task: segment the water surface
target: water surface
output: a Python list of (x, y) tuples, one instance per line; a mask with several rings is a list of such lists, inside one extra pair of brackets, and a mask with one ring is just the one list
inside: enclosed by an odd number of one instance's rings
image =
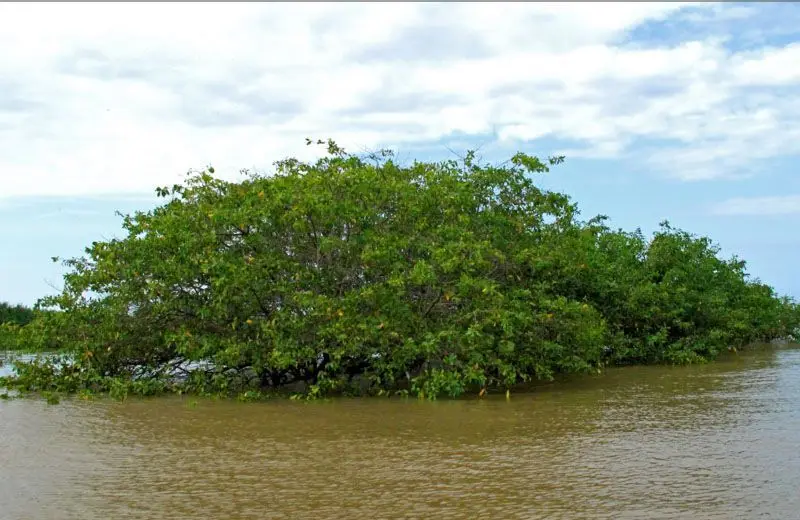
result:
[(782, 349), (743, 355), (699, 367), (632, 367), (609, 370), (603, 375), (544, 387), (531, 394), (475, 400), (429, 402), (371, 399), (308, 403), (281, 401), (251, 404), (171, 398), (118, 402), (66, 400), (55, 406), (34, 400), (0, 401), (0, 518), (5, 519), (331, 519), (462, 519), (485, 518), (521, 519), (634, 518), (673, 519), (798, 518), (800, 503), (800, 350)]

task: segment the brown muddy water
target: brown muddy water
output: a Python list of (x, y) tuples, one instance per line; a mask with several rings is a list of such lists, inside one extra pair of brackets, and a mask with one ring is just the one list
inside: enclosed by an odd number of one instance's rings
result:
[(369, 399), (306, 403), (283, 401), (252, 404), (172, 398), (120, 402), (64, 400), (59, 406), (28, 399), (0, 401), (0, 518), (4, 520), (32, 519), (481, 519), (711, 519), (800, 518), (800, 350), (782, 349), (750, 353), (700, 367), (633, 367), (608, 370), (604, 375), (550, 385), (529, 394), (454, 401), (422, 402), (412, 399)]

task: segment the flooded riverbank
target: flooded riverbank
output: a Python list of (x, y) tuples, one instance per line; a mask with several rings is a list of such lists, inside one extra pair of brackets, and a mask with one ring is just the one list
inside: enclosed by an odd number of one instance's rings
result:
[(65, 400), (55, 407), (38, 400), (20, 399), (0, 402), (0, 519), (141, 519), (458, 518), (791, 518), (800, 507), (800, 452), (800, 350), (781, 349), (748, 353), (707, 365), (683, 367), (628, 367), (609, 370), (603, 375), (545, 386), (532, 393), (490, 399), (431, 402), (395, 399), (347, 399), (310, 403), (280, 401), (250, 404), (174, 397), (122, 402)]

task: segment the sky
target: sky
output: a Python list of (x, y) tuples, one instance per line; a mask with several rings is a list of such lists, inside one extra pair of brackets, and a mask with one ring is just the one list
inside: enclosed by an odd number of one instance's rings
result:
[(800, 18), (798, 3), (407, 3), (245, 3), (161, 3), (0, 3), (0, 300), (29, 304), (60, 289), (63, 269), (50, 258), (78, 256), (93, 241), (121, 236), (121, 218), (115, 214), (155, 207), (154, 188), (181, 182), (187, 171), (213, 165), (220, 176), (235, 181), (244, 167), (269, 172), (273, 162), (290, 156), (312, 160), (319, 150), (305, 146), (305, 138), (331, 138), (352, 152), (392, 148), (402, 157), (436, 161), (476, 147), (487, 162), (501, 161), (518, 151), (544, 156), (566, 154), (566, 163), (538, 180), (542, 186), (570, 194), (585, 217), (608, 214), (612, 226), (653, 232), (661, 220), (717, 241), (724, 255), (745, 258), (750, 273), (783, 293), (800, 299), (800, 281), (794, 272), (800, 252)]

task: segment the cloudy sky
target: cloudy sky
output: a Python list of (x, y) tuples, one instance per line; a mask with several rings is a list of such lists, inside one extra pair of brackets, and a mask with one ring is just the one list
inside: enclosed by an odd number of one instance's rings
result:
[(242, 168), (268, 169), (272, 162), (290, 155), (310, 159), (304, 138), (332, 138), (352, 151), (392, 147), (408, 158), (443, 159), (477, 146), (486, 160), (504, 159), (517, 150), (543, 155), (565, 153), (568, 162), (540, 181), (544, 186), (570, 193), (586, 216), (609, 214), (613, 225), (651, 232), (662, 219), (717, 240), (726, 255), (736, 254), (748, 260), (750, 272), (783, 292), (800, 298), (800, 280), (795, 276), (800, 240), (800, 4), (670, 3), (312, 4), (167, 4), (0, 4), (0, 299), (28, 303), (60, 286), (61, 269), (49, 257), (78, 255), (89, 242), (118, 235), (121, 221), (113, 214), (154, 206), (153, 187), (180, 181), (187, 170), (213, 164), (225, 178), (235, 179)]

